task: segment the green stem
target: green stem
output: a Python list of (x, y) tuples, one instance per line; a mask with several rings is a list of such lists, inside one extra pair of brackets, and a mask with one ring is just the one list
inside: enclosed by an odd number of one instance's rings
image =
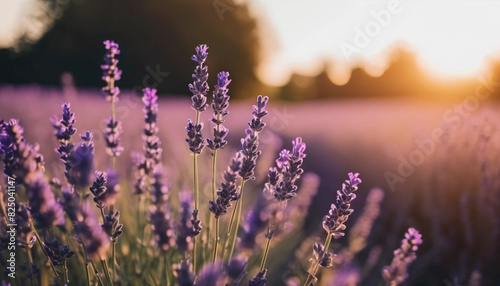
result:
[(228, 262), (230, 261), (233, 255), (234, 250), (238, 233), (239, 228), (241, 219), (242, 210), (243, 190), (245, 182), (243, 179), (241, 184), (240, 191), (240, 197), (238, 201), (237, 202), (237, 206), (235, 206), (235, 209), (237, 209), (237, 215), (235, 223), (236, 223), (234, 230), (233, 237), (231, 245), (230, 254), (229, 252)]
[(32, 265), (33, 267), (33, 261), (31, 253), (31, 249), (29, 246), (27, 247), (26, 248), (29, 264), (29, 268), (31, 277), (31, 286), (34, 286), (34, 277), (33, 270)]
[(264, 249), (263, 255), (260, 266), (260, 272), (264, 270), (268, 255), (270, 247), (271, 241), (272, 238), (267, 238), (265, 250)]
[(107, 279), (111, 286), (112, 284), (113, 286), (113, 283), (111, 279), (111, 277), (109, 273), (109, 270), (106, 260), (105, 260), (101, 258), (101, 263), (103, 267), (103, 270)]
[(94, 263), (94, 262), (90, 260), (90, 262), (91, 266), (94, 271), (94, 275), (100, 283), (100, 284), (104, 286), (104, 284), (102, 280), (98, 274), (98, 272), (97, 268)]
[[(305, 283), (304, 286), (309, 286), (313, 280), (314, 279), (315, 279), (317, 272), (319, 269), (319, 263), (317, 262), (313, 262), (312, 266), (311, 264), (312, 271), (310, 272), (309, 273)], [(328, 232), (324, 245), (324, 253), (328, 252), (329, 247), (332, 239), (332, 233)], [(317, 258), (320, 260), (322, 257)]]
[(69, 285), (69, 275), (67, 265), (67, 263), (65, 259), (63, 266), (63, 271), (65, 282), (66, 283)]
[[(90, 274), (88, 269), (89, 265), (89, 261), (85, 245), (84, 245), (82, 241), (81, 245), (83, 249), (84, 253), (85, 265), (86, 274), (87, 278), (87, 285), (89, 286), (91, 285), (90, 278)], [(95, 267), (94, 268), (95, 276), (98, 277)]]
[(112, 274), (113, 282), (117, 281), (116, 280), (115, 265), (116, 264), (115, 255), (116, 242), (112, 241), (112, 264), (111, 266), (112, 270)]
[(165, 252), (163, 253), (164, 263), (164, 267), (163, 271), (164, 277), (164, 285), (169, 285), (168, 274), (168, 261), (167, 252)]
[[(233, 209), (232, 210), (231, 216), (227, 230), (227, 233), (225, 238), (224, 247), (222, 250), (222, 259), (224, 259), (226, 250), (227, 249), (229, 248), (229, 244), (230, 236), (231, 235), (235, 217), (236, 215), (240, 200), (241, 200), (241, 195), (240, 197), (236, 202)], [(242, 194), (242, 192), (244, 184), (244, 180), (242, 180), (240, 187), (240, 194)]]
[(215, 218), (215, 237), (213, 257), (213, 263), (215, 263), (217, 258), (218, 246), (219, 246), (220, 238), (219, 228), (220, 228), (219, 224), (220, 222), (219, 218)]

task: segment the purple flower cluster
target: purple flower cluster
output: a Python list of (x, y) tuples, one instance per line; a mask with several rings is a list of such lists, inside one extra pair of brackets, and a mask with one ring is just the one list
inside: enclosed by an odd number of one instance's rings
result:
[(315, 243), (313, 247), (313, 250), (314, 260), (319, 266), (327, 268), (327, 267), (331, 267), (333, 264), (333, 260), (334, 254), (330, 253), (332, 252), (325, 251), (323, 244), (319, 243)]
[(208, 264), (203, 267), (198, 274), (196, 286), (224, 286), (227, 275), (224, 270), (222, 263), (215, 263), (213, 264)]
[(105, 139), (107, 148), (107, 153), (111, 156), (117, 157), (121, 155), (124, 149), (121, 144), (120, 136), (123, 132), (121, 122), (117, 120), (110, 117), (106, 123), (106, 128), (103, 135)]
[(192, 251), (193, 247), (193, 238), (192, 240), (193, 227), (191, 223), (191, 217), (193, 210), (193, 197), (190, 191), (183, 191), (179, 193), (180, 209), (180, 221), (177, 227), (177, 246), (178, 250), (181, 254), (185, 254), (188, 251)]
[(198, 63), (195, 70), (193, 75), (192, 73), (193, 83), (188, 85), (190, 91), (192, 92), (193, 96), (191, 97), (192, 101), (192, 108), (202, 113), (208, 107), (206, 94), (207, 95), (209, 88), (207, 81), (208, 79), (208, 66), (204, 65), (206, 60), (208, 56), (208, 49), (207, 45), (200, 45), (195, 48), (196, 54), (192, 56), (192, 60)]
[(360, 173), (348, 173), (349, 179), (345, 181), (342, 186), (342, 190), (337, 191), (337, 198), (335, 203), (331, 205), (331, 208), (328, 213), (323, 220), (323, 228), (330, 234), (337, 238), (343, 236), (344, 236), (343, 230), (347, 227), (344, 224), (352, 213), (353, 209), (350, 208), (350, 204), (352, 200), (356, 198), (354, 192), (359, 188), (356, 186), (362, 182), (358, 177)]
[(70, 168), (66, 170), (65, 174), (67, 178), (69, 183), (77, 187), (83, 188), (89, 185), (91, 180), (90, 178), (93, 171), (94, 151), (93, 134), (88, 131), (86, 131), (85, 135), (79, 135), (83, 142), (79, 143), (76, 149), (72, 150), (70, 154), (69, 160), (69, 164)]
[(4, 165), (4, 173), (8, 176), (16, 178), (16, 182), (21, 184), (28, 180), (38, 172), (44, 172), (44, 163), (43, 156), (37, 152), (39, 148), (37, 145), (34, 146), (26, 142), (23, 135), (24, 131), (23, 127), (15, 119), (11, 119), (8, 123), (0, 119), (0, 152)]
[(162, 151), (161, 142), (158, 136), (157, 116), (158, 110), (158, 102), (157, 104), (158, 97), (156, 94), (156, 89), (145, 88), (143, 91), (143, 95), (142, 100), (144, 105), (143, 110), (144, 114), (145, 126), (143, 130), (144, 150), (144, 155), (141, 155), (137, 166), (139, 173), (135, 186), (135, 194), (143, 194), (147, 192), (147, 179), (153, 171), (156, 165), (160, 163)]
[(116, 57), (116, 55), (120, 54), (119, 45), (113, 41), (108, 40), (103, 42), (105, 46), (106, 52), (104, 56), (104, 65), (100, 65), (103, 72), (102, 80), (106, 82), (107, 85), (104, 87), (102, 89), (106, 96), (108, 101), (115, 102), (117, 101), (120, 92), (119, 88), (115, 86), (115, 81), (120, 80), (122, 72), (117, 66), (119, 61)]
[(31, 214), (29, 208), (23, 203), (19, 203), (17, 206), (15, 216), (15, 221), (17, 225), (16, 230), (16, 234), (17, 242), (20, 246), (25, 247), (32, 247), (36, 241), (36, 237), (34, 233), (34, 230), (31, 224)]
[(267, 281), (266, 275), (267, 273), (267, 269), (265, 269), (258, 273), (257, 273), (255, 277), (249, 281), (248, 285), (251, 286), (265, 286)]
[(419, 246), (423, 243), (422, 236), (419, 231), (414, 228), (409, 228), (405, 234), (405, 238), (401, 242), (401, 247), (394, 251), (394, 257), (390, 265), (383, 268), (382, 275), (387, 285), (394, 286), (401, 284), (408, 276), (407, 270), (409, 266), (416, 258), (416, 252)]
[(38, 223), (43, 228), (48, 228), (54, 225), (64, 225), (64, 215), (62, 207), (55, 197), (47, 180), (41, 172), (37, 172), (35, 176), (28, 181), (25, 181), (26, 192), (28, 199), (31, 213)]
[(217, 218), (226, 213), (229, 207), (231, 207), (231, 202), (236, 201), (239, 197), (238, 190), (236, 185), (236, 181), (238, 173), (240, 169), (241, 163), (241, 153), (237, 152), (235, 156), (232, 159), (230, 164), (227, 169), (224, 173), (224, 181), (221, 185), (221, 188), (217, 192), (217, 198), (215, 202), (211, 200), (209, 202), (209, 209), (215, 216)]
[(123, 233), (123, 224), (119, 224), (120, 212), (116, 209), (115, 212), (109, 214), (104, 217), (104, 221), (102, 225), (102, 227), (104, 230), (112, 240), (114, 244), (118, 241), (118, 237)]
[(301, 167), (303, 160), (306, 156), (305, 152), (306, 144), (302, 142), (302, 138), (298, 137), (292, 141), (293, 147), (292, 152), (285, 149), (281, 151), (279, 157), (276, 161), (277, 167), (270, 168), (268, 176), (268, 182), (266, 185), (266, 190), (272, 194), (276, 200), (286, 203), (288, 200), (293, 199), (296, 195), (297, 189), (296, 182), (303, 172)]
[(120, 189), (118, 173), (110, 168), (107, 173), (98, 171), (95, 174), (96, 178), (90, 188), (91, 193), (95, 196), (93, 199), (97, 207), (101, 209), (109, 205), (114, 205), (115, 201)]
[(178, 265), (176, 269), (175, 267), (175, 272), (177, 277), (178, 285), (181, 286), (190, 286), (194, 285), (195, 280), (195, 276), (193, 272), (192, 271), (192, 267), (188, 260), (183, 260), (180, 265)]
[(223, 117), (227, 115), (228, 111), (229, 101), (230, 97), (227, 95), (228, 91), (227, 87), (231, 81), (229, 78), (229, 72), (220, 72), (217, 77), (217, 84), (213, 93), (213, 100), (211, 105), (214, 112), (214, 116), (211, 121), (216, 125), (213, 132), (214, 138), (213, 140), (207, 138), (207, 146), (213, 151), (223, 148), (227, 143), (225, 139), (228, 133), (228, 129), (223, 126), (224, 121)]
[(186, 138), (186, 142), (188, 142), (189, 150), (194, 153), (199, 154), (202, 152), (204, 146), (202, 133), (203, 123), (196, 124), (191, 121), (192, 120), (188, 120), (188, 124), (186, 128), (188, 138)]
[(255, 173), (256, 162), (261, 153), (258, 149), (259, 142), (258, 141), (258, 134), (262, 131), (266, 124), (262, 120), (265, 115), (267, 115), (265, 108), (268, 101), (268, 97), (263, 97), (259, 95), (257, 99), (257, 105), (254, 105), (252, 114), (254, 118), (248, 123), (249, 127), (245, 131), (246, 137), (241, 139), (241, 145), (242, 161), (242, 165), (238, 173), (243, 180), (255, 179), (254, 173)]
[(64, 103), (62, 106), (62, 116), (60, 119), (55, 115), (51, 118), (51, 122), (55, 130), (54, 134), (61, 145), (55, 150), (61, 155), (60, 159), (64, 162), (66, 171), (67, 172), (71, 167), (70, 155), (73, 150), (74, 146), (70, 141), (72, 136), (76, 133), (76, 129), (74, 128), (75, 120), (74, 113), (71, 112), (69, 103)]
[(55, 239), (52, 241), (45, 241), (44, 243), (44, 247), (50, 259), (55, 266), (63, 265), (67, 259), (74, 255), (76, 253), (70, 249), (69, 245), (65, 245), (60, 242), (59, 240)]
[(74, 225), (75, 235), (75, 239), (80, 243), (84, 244), (89, 259), (93, 260), (97, 259), (100, 260), (105, 257), (107, 251), (110, 245), (110, 241), (109, 237), (98, 223), (94, 213), (90, 208), (89, 203), (84, 203), (78, 215), (76, 224)]
[(164, 252), (169, 251), (167, 250), (175, 244), (175, 228), (169, 204), (167, 203), (168, 199), (168, 187), (162, 182), (163, 170), (161, 166), (157, 166), (153, 175), (154, 180), (152, 186), (153, 200), (154, 204), (151, 208), (150, 213), (150, 218), (156, 243), (160, 250)]

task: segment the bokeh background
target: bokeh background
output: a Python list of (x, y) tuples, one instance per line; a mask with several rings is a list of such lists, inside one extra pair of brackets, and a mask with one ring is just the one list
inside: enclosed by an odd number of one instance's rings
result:
[[(24, 126), (28, 141), (40, 143), (47, 162), (57, 162), (56, 145), (49, 120), (52, 114), (60, 114), (60, 104), (70, 101), (77, 118), (76, 128), (101, 134), (109, 107), (99, 91), (103, 84), (100, 74), (104, 40), (111, 39), (120, 44), (120, 65), (124, 75), (118, 84), (124, 93), (116, 110), (125, 127), (123, 137), (127, 160), (131, 151), (140, 149), (141, 116), (140, 91), (145, 87), (156, 87), (160, 94), (160, 134), (164, 143), (164, 163), (180, 189), (189, 187), (187, 159), (190, 155), (184, 143), (186, 119), (192, 117), (188, 88), (194, 64), (190, 59), (196, 45), (204, 43), (209, 46), (210, 87), (215, 85), (215, 73), (224, 70), (230, 72), (232, 80), (230, 87), (231, 105), (226, 124), (230, 130), (228, 150), (236, 149), (251, 112), (251, 105), (258, 94), (270, 96), (268, 127), (262, 139), (264, 153), (255, 190), (265, 179), (266, 170), (282, 146), (288, 148), (291, 139), (300, 135), (309, 146), (304, 170), (320, 175), (319, 193), (314, 199), (302, 231), (304, 235), (320, 235), (320, 221), (349, 171), (360, 172), (363, 183), (354, 206), (355, 212), (348, 224), (347, 232), (361, 214), (370, 188), (379, 187), (385, 194), (380, 213), (372, 228), (366, 245), (342, 273), (355, 277), (355, 285), (376, 285), (381, 282), (380, 268), (389, 263), (407, 227), (414, 227), (422, 231), (424, 242), (411, 269), (407, 285), (500, 285), (500, 137), (499, 133), (500, 65), (500, 1), (397, 1), (163, 0), (73, 0), (0, 0), (0, 119), (18, 118)], [(287, 241), (295, 251), (280, 253), (279, 248), (271, 251), (272, 272), (284, 274), (270, 277), (271, 285), (280, 285), (308, 267), (287, 264), (300, 253), (302, 240)], [(348, 238), (337, 240), (332, 249), (338, 252), (348, 244)], [(61, 165), (55, 163), (46, 170), (53, 175), (62, 175)], [(96, 135), (96, 152), (104, 154), (102, 138)], [(227, 158), (219, 160), (221, 171), (232, 152), (227, 150)], [(108, 162), (97, 157), (96, 165), (104, 168)], [(346, 285), (331, 278), (327, 285)], [(123, 172), (131, 173), (131, 167), (124, 163)], [(208, 183), (210, 173), (202, 174)], [(210, 169), (208, 155), (205, 168)], [(208, 115), (203, 120), (210, 125)]]

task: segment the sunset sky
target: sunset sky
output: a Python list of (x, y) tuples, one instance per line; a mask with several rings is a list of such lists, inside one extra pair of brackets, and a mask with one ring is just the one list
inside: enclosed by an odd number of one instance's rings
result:
[[(350, 68), (361, 64), (371, 75), (378, 75), (383, 72), (389, 61), (390, 54), (397, 44), (417, 53), (420, 62), (427, 71), (441, 77), (466, 76), (476, 74), (484, 70), (485, 59), (490, 56), (499, 57), (500, 51), (500, 1), (369, 1), (335, 0), (249, 0), (250, 7), (259, 20), (264, 43), (264, 59), (259, 69), (259, 77), (268, 84), (280, 85), (286, 82), (293, 71), (303, 74), (312, 75), (319, 72), (326, 60), (334, 66), (329, 72), (332, 79), (339, 85), (349, 80)], [(0, 0), (0, 47), (11, 44), (15, 31), (34, 0)]]

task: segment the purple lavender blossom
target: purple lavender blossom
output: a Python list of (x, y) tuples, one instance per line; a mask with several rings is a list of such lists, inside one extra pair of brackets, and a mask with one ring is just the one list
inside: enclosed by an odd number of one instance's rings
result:
[(203, 267), (200, 271), (197, 278), (196, 286), (224, 286), (227, 275), (223, 266), (221, 263), (217, 263), (213, 264), (208, 264)]
[(143, 91), (143, 95), (142, 100), (144, 105), (143, 109), (145, 125), (143, 133), (144, 146), (143, 144), (144, 155), (138, 155), (137, 164), (138, 174), (135, 185), (135, 194), (143, 194), (148, 191), (146, 182), (148, 178), (153, 172), (156, 166), (160, 163), (162, 151), (161, 145), (161, 141), (158, 136), (159, 129), (157, 123), (158, 104), (157, 102), (158, 98), (156, 94), (156, 89), (145, 88)]
[(405, 234), (405, 238), (401, 241), (401, 247), (394, 251), (394, 257), (390, 265), (383, 268), (382, 275), (388, 286), (395, 286), (401, 284), (408, 276), (407, 270), (409, 266), (416, 258), (416, 252), (419, 246), (423, 243), (422, 236), (415, 228), (409, 228)]
[(31, 213), (41, 227), (45, 229), (55, 225), (64, 225), (64, 213), (61, 205), (57, 202), (53, 193), (47, 180), (41, 172), (37, 172), (29, 181), (25, 181), (26, 192), (28, 199)]
[(66, 169), (65, 174), (68, 182), (76, 187), (84, 188), (90, 184), (90, 177), (93, 171), (94, 151), (93, 134), (88, 131), (86, 131), (85, 135), (79, 135), (84, 142), (78, 144), (77, 148), (72, 150), (69, 156), (68, 165), (65, 161)]
[(74, 148), (74, 144), (70, 142), (72, 135), (76, 134), (76, 130), (74, 127), (75, 120), (74, 113), (71, 112), (69, 103), (64, 103), (62, 106), (63, 111), (62, 116), (60, 119), (56, 116), (51, 117), (51, 122), (55, 130), (54, 133), (60, 145), (56, 150), (60, 155), (60, 158), (65, 165), (66, 173), (71, 169), (71, 164), (70, 155)]
[(115, 86), (115, 81), (120, 80), (122, 72), (117, 66), (119, 61), (116, 57), (116, 55), (120, 54), (119, 45), (112, 41), (107, 40), (103, 42), (105, 46), (106, 52), (104, 58), (104, 65), (100, 65), (103, 72), (102, 80), (106, 82), (107, 85), (104, 87), (102, 89), (106, 96), (107, 100), (111, 102), (115, 102), (118, 100), (118, 96), (120, 92), (119, 88)]
[(119, 224), (120, 213), (117, 209), (115, 212), (105, 216), (104, 218), (104, 222), (102, 225), (102, 227), (107, 234), (112, 239), (113, 243), (117, 243), (118, 239), (118, 238), (123, 232), (123, 224)]
[(217, 84), (213, 93), (213, 97), (212, 106), (214, 112), (214, 116), (212, 119), (212, 121), (215, 125), (213, 133), (215, 138), (212, 140), (207, 137), (207, 146), (213, 151), (223, 148), (227, 143), (225, 139), (228, 133), (228, 129), (223, 126), (224, 121), (223, 117), (227, 115), (228, 111), (229, 101), (230, 97), (227, 95), (228, 89), (227, 87), (231, 81), (228, 78), (230, 73), (226, 72), (220, 72), (218, 75), (218, 79)]
[(194, 153), (199, 154), (202, 152), (204, 146), (203, 141), (202, 133), (203, 123), (195, 124), (190, 120), (188, 120), (188, 124), (186, 128), (188, 138), (186, 138), (186, 142), (188, 142), (188, 144), (190, 151)]
[(254, 249), (256, 244), (257, 244), (256, 239), (257, 235), (265, 229), (268, 224), (269, 218), (269, 200), (265, 197), (263, 193), (260, 193), (252, 208), (248, 213), (245, 220), (243, 227), (243, 232), (241, 236), (240, 243), (240, 247), (244, 250), (250, 251)]
[(154, 204), (151, 208), (150, 213), (150, 218), (156, 243), (162, 252), (166, 252), (171, 247), (175, 245), (175, 228), (169, 204), (168, 203), (168, 187), (162, 182), (163, 172), (162, 166), (157, 166), (153, 175), (154, 181), (152, 185), (153, 200)]
[(319, 266), (327, 268), (333, 266), (333, 258), (335, 255), (330, 252), (326, 251), (325, 252), (324, 245), (320, 243), (315, 243), (313, 246), (313, 250), (314, 260)]
[(89, 259), (94, 260), (96, 259), (99, 260), (105, 257), (107, 251), (110, 245), (110, 241), (109, 237), (98, 223), (96, 218), (88, 203), (84, 203), (76, 223), (74, 226), (75, 234), (74, 238), (85, 246), (87, 253)]
[(265, 286), (267, 281), (266, 275), (267, 273), (267, 269), (265, 269), (260, 272), (251, 280), (250, 280), (248, 285), (251, 286)]
[(209, 202), (209, 209), (215, 216), (217, 218), (224, 214), (226, 214), (229, 207), (231, 207), (231, 202), (237, 200), (239, 197), (238, 190), (236, 184), (237, 175), (241, 165), (241, 153), (237, 152), (235, 156), (232, 159), (230, 164), (227, 169), (224, 173), (224, 178), (225, 182), (221, 183), (221, 188), (217, 192), (217, 198), (215, 202), (211, 200)]
[(249, 127), (245, 131), (246, 135), (244, 139), (241, 139), (241, 152), (243, 156), (242, 161), (242, 166), (239, 172), (239, 174), (244, 180), (255, 179), (255, 172), (256, 162), (261, 153), (258, 149), (258, 134), (262, 131), (266, 124), (261, 120), (268, 113), (265, 109), (266, 105), (268, 101), (268, 97), (262, 97), (260, 94), (257, 99), (257, 105), (253, 105), (253, 113), (252, 111), (253, 119), (248, 123)]
[(293, 199), (296, 195), (298, 187), (297, 187), (296, 182), (304, 171), (301, 167), (303, 160), (306, 156), (305, 152), (306, 144), (302, 142), (302, 138), (298, 137), (292, 141), (293, 147), (292, 152), (285, 150), (281, 151), (278, 159), (276, 160), (277, 168), (271, 168), (268, 175), (268, 182), (266, 185), (266, 190), (272, 194), (276, 200), (286, 203), (288, 200)]
[(151, 190), (153, 203), (158, 206), (166, 204), (168, 200), (169, 185), (163, 182), (163, 167), (159, 165), (158, 165), (153, 172), (152, 177)]
[(172, 219), (170, 210), (168, 209), (166, 205), (161, 206), (155, 206), (150, 214), (150, 218), (153, 229), (155, 240), (157, 245), (162, 252), (166, 252), (171, 247), (175, 245), (174, 230), (173, 220)]
[(179, 266), (175, 269), (175, 272), (177, 277), (178, 285), (181, 286), (190, 286), (194, 285), (195, 280), (195, 276), (193, 272), (192, 273), (192, 269), (191, 265), (188, 260), (183, 260)]
[(191, 97), (192, 101), (192, 108), (199, 112), (203, 112), (207, 108), (208, 104), (206, 103), (207, 99), (206, 95), (207, 95), (209, 88), (207, 81), (208, 79), (208, 67), (204, 65), (208, 55), (208, 47), (205, 45), (200, 45), (195, 48), (196, 54), (192, 56), (192, 60), (198, 63), (192, 76), (193, 80), (193, 83), (188, 85), (190, 91), (192, 92), (193, 96)]
[(332, 234), (336, 238), (344, 236), (343, 230), (347, 227), (344, 224), (352, 213), (354, 209), (350, 209), (350, 204), (352, 200), (356, 198), (354, 192), (359, 188), (356, 186), (362, 182), (358, 177), (360, 173), (348, 173), (349, 179), (345, 181), (342, 186), (342, 190), (337, 191), (337, 198), (335, 203), (331, 205), (331, 208), (328, 213), (323, 220), (323, 227), (328, 233)]
[(193, 227), (191, 223), (191, 216), (193, 209), (193, 197), (191, 191), (183, 191), (179, 193), (180, 209), (180, 221), (177, 227), (177, 246), (179, 253), (184, 254), (188, 251), (192, 251), (193, 247), (192, 235), (192, 231)]
[(43, 156), (38, 152), (39, 147), (36, 145), (32, 145), (26, 142), (23, 135), (24, 131), (23, 127), (14, 119), (12, 119), (7, 123), (0, 119), (0, 154), (4, 163), (4, 173), (8, 176), (16, 178), (16, 182), (22, 184), (37, 172), (44, 172), (44, 163)]
[(62, 205), (64, 210), (72, 223), (76, 223), (79, 215), (80, 215), (79, 210), (80, 209), (79, 205), (79, 201), (80, 201), (76, 193), (75, 192), (73, 187), (67, 187), (69, 188), (64, 188), (62, 191), (63, 200), (61, 202)]
[(226, 270), (229, 278), (233, 281), (228, 285), (232, 286), (235, 286), (240, 285), (242, 280), (247, 274), (245, 270), (246, 267), (248, 263), (248, 259), (243, 257), (234, 257), (236, 258), (232, 258), (226, 266)]
[(120, 189), (119, 184), (119, 180), (118, 173), (110, 168), (107, 173), (105, 172), (96, 171), (95, 175), (96, 179), (95, 180), (90, 188), (91, 193), (94, 195), (94, 201), (97, 207), (101, 209), (109, 205), (114, 205), (115, 201)]
[(196, 236), (201, 233), (202, 229), (201, 220), (198, 219), (199, 210), (195, 209), (192, 213), (191, 223), (192, 225), (192, 234), (191, 234), (193, 237)]
[(59, 240), (55, 239), (52, 241), (45, 241), (43, 244), (48, 256), (52, 262), (55, 266), (63, 265), (67, 259), (74, 255), (76, 253), (70, 249), (69, 245), (65, 245), (60, 242)]
[(106, 124), (106, 128), (103, 135), (105, 139), (107, 148), (107, 153), (111, 156), (117, 157), (121, 155), (124, 149), (121, 144), (120, 136), (123, 132), (122, 129), (121, 122), (114, 119), (110, 117)]
[(16, 225), (17, 223), (16, 232), (17, 244), (24, 248), (28, 247), (31, 248), (36, 241), (36, 237), (33, 229), (31, 223), (31, 214), (27, 206), (23, 203), (19, 203), (16, 208), (15, 221)]

